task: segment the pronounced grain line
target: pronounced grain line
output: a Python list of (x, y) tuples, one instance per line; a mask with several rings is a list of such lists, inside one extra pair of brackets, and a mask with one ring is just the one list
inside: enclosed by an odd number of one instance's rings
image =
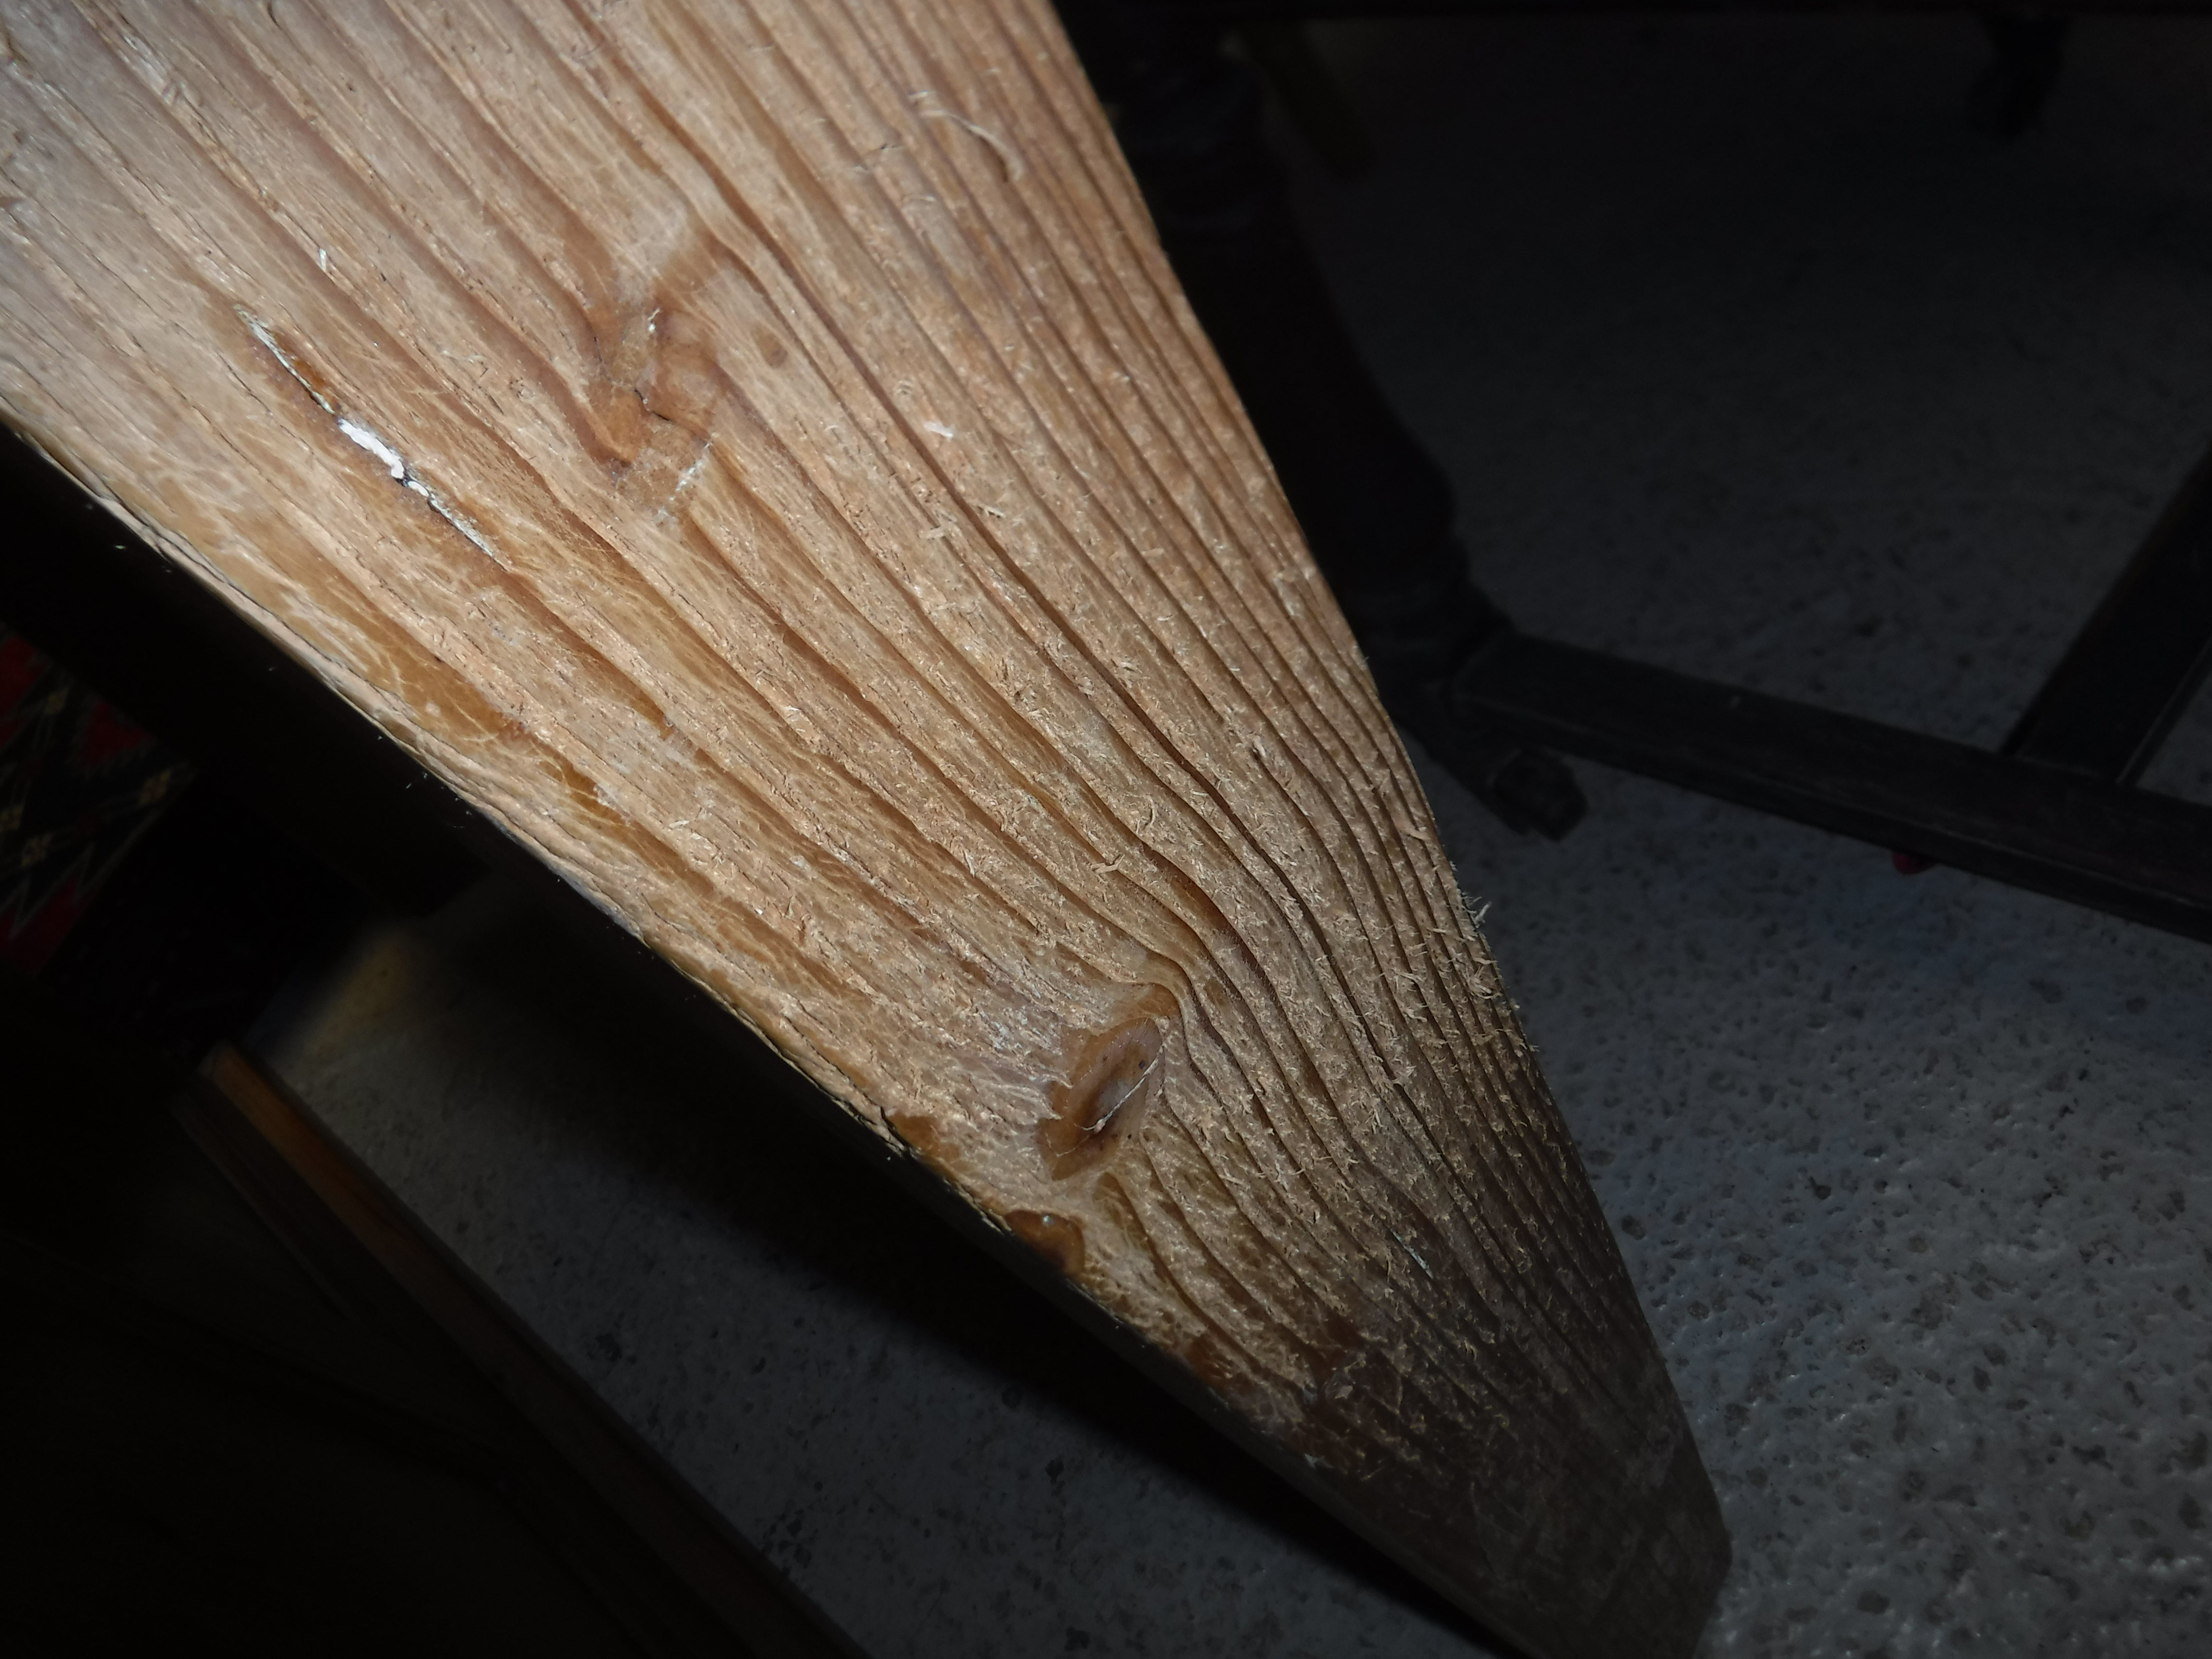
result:
[(1035, 1262), (1218, 1420), (1453, 1597), (1539, 1655), (1686, 1654), (1728, 1559), (1715, 1502), (1618, 1254), (1446, 863), (1416, 781), (1256, 441), (1166, 265), (1104, 121), (1042, 0), (1, 0), (8, 134), (0, 240), (0, 414), (546, 863), (764, 1036), (842, 1109), (949, 1184), (989, 1235)]

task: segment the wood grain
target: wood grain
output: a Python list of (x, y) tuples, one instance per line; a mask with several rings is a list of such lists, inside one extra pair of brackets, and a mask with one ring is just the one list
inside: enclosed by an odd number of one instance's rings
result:
[(842, 1109), (945, 1177), (984, 1224), (1020, 1239), (1316, 1493), (1516, 1642), (1547, 1656), (1687, 1652), (1727, 1560), (1717, 1507), (1621, 1262), (1440, 849), (1425, 803), (1249, 427), (1168, 272), (1100, 112), (1040, 0), (454, 0), (446, 4), (15, 3), (3, 4), (0, 414), (587, 896), (751, 1024)]

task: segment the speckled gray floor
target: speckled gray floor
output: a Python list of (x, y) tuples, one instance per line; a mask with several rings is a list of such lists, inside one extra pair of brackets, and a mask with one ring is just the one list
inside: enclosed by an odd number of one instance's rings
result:
[[(1301, 201), (1380, 372), (1459, 480), (1480, 576), (1533, 629), (1986, 744), (2002, 730), (2212, 432), (2212, 23), (2083, 22), (2045, 127), (2009, 148), (1973, 136), (1960, 114), (1982, 47), (1967, 22), (1827, 20), (1404, 24), (1327, 30), (1323, 42), (1375, 137), (1382, 165), (1356, 185), (1300, 173)], [(1625, 1248), (1725, 1503), (1738, 1559), (1705, 1650), (1717, 1655), (2212, 1653), (2206, 1554), (2212, 1509), (2212, 951), (1942, 872), (1903, 880), (1880, 853), (1584, 766), (1594, 814), (1563, 847), (1515, 842), (1431, 775), (1449, 840)], [(422, 928), (376, 933), (259, 1036), (279, 1069), (574, 1362), (875, 1654), (1453, 1655), (1479, 1651), (1465, 1627), (1212, 1441), (832, 1149), (762, 1122), (702, 1047), (602, 982), (495, 888)], [(2152, 775), (2159, 787), (2212, 799), (2212, 723), (2200, 708)]]
[(1456, 1656), (1470, 1651), (1453, 1616), (1299, 1501), (839, 1146), (776, 1124), (714, 1046), (626, 989), (501, 888), (487, 884), (428, 925), (372, 932), (302, 1006), (277, 1013), (258, 1038), (267, 1059), (475, 1269), (876, 1658), (1060, 1654)]

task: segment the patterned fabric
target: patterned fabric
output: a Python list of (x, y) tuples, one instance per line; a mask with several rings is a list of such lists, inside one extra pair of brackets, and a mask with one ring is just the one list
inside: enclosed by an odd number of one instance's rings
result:
[(41, 969), (129, 850), (191, 779), (191, 766), (15, 634), (0, 623), (0, 959), (29, 974)]

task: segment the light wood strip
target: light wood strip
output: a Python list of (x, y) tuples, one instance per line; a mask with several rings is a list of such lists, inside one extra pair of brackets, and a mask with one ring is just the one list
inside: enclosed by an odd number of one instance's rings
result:
[(495, 0), (315, 5), (11, 1), (1, 96), (10, 124), (0, 252), (0, 413), (570, 883), (752, 1025), (847, 1112), (952, 1184), (980, 1224), (1028, 1249), (1279, 1466), (1533, 1652), (1687, 1652), (1727, 1558), (1712, 1498), (1620, 1261), (1440, 848), (1416, 781), (1250, 429), (1170, 274), (1098, 108), (1038, 0)]

